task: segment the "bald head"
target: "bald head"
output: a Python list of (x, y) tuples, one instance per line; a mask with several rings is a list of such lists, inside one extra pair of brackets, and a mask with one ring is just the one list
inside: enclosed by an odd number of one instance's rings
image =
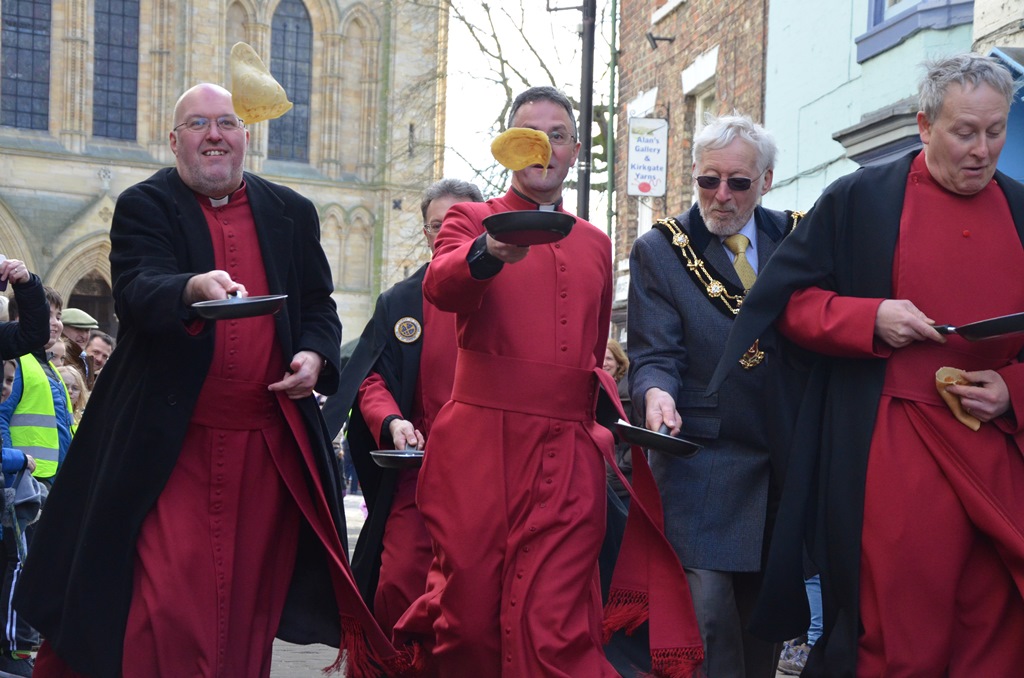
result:
[(173, 127), (170, 133), (170, 146), (176, 157), (176, 167), (183, 182), (196, 192), (214, 198), (223, 197), (238, 189), (242, 182), (242, 171), (249, 135), (234, 111), (230, 92), (219, 85), (204, 83), (188, 89), (178, 100), (174, 108)]
[(183, 92), (176, 102), (173, 112), (173, 126), (176, 126), (183, 122), (182, 113), (183, 106), (193, 97), (198, 93), (208, 92), (216, 94), (223, 97), (231, 98), (231, 92), (222, 86), (211, 83), (201, 83)]

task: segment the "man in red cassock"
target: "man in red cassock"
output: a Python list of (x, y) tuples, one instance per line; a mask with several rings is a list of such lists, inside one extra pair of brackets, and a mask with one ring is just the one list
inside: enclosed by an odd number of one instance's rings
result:
[[(768, 265), (745, 300), (711, 388), (721, 381), (731, 363), (777, 316), (782, 334), (820, 356), (811, 364), (754, 631), (780, 640), (798, 634), (807, 624), (800, 563), (803, 543), (821, 572), (825, 632), (812, 651), (803, 676), (1012, 676), (1024, 665), (1024, 441), (1024, 337), (1019, 334), (974, 342), (937, 332), (935, 323), (958, 325), (1024, 310), (1024, 186), (995, 170), (1004, 143), (1014, 87), (1009, 72), (992, 59), (969, 53), (932, 62), (920, 89), (919, 131), (925, 149), (888, 165), (863, 169), (832, 184)], [(962, 424), (940, 396), (935, 373), (941, 367), (960, 368), (969, 384), (944, 387), (969, 415)]]
[[(331, 394), (337, 386), (341, 328), (332, 297), (332, 275), (320, 244), (316, 207), (293, 191), (241, 171), (250, 134), (234, 111), (229, 91), (203, 83), (185, 92), (175, 106), (169, 141), (177, 163), (120, 194), (110, 230), (113, 291), (120, 326), (118, 349), (107, 362), (39, 526), (16, 596), (16, 606), (46, 639), (37, 659), (36, 676), (269, 676), (274, 635), (298, 643), (320, 642), (348, 649), (348, 675), (374, 675), (397, 658), (356, 592), (347, 563), (335, 467), (312, 389)], [(249, 295), (287, 294), (287, 300), (277, 314), (214, 320), (199, 318), (193, 303)]]
[[(426, 592), (396, 626), (395, 641), (419, 640), (430, 646), (440, 676), (618, 676), (605, 658), (597, 559), (605, 528), (605, 462), (611, 460), (613, 436), (594, 420), (599, 384), (615, 395), (615, 383), (600, 368), (608, 337), (612, 292), (610, 240), (601, 230), (578, 218), (568, 236), (557, 242), (526, 247), (501, 243), (483, 230), (482, 219), (492, 213), (529, 210), (562, 211), (562, 184), (579, 151), (571, 105), (561, 92), (546, 86), (525, 91), (512, 104), (509, 125), (546, 132), (553, 148), (549, 166), (534, 165), (515, 172), (507, 195), (482, 203), (460, 203), (447, 212), (424, 283), (424, 297), (438, 308), (455, 313), (459, 349), (452, 398), (436, 418), (420, 475), (417, 498), (438, 559)], [(699, 662), (700, 641), (682, 569), (651, 515), (660, 516), (660, 506), (646, 463), (638, 471), (645, 498), (633, 500), (630, 518), (646, 530), (642, 548), (626, 534), (619, 565), (634, 555), (639, 562), (629, 572), (636, 587), (626, 592), (613, 581), (611, 599), (638, 619), (623, 618), (604, 628), (640, 623), (650, 610), (655, 672), (690, 669)], [(663, 604), (671, 599), (672, 624), (660, 624)]]

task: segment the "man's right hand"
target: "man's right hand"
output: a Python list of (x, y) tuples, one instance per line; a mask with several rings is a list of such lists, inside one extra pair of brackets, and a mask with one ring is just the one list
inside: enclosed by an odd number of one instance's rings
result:
[(393, 419), (389, 425), (389, 431), (393, 441), (395, 450), (400, 450), (414, 448), (418, 450), (423, 450), (425, 446), (425, 440), (421, 432), (416, 429), (410, 421), (402, 419)]
[(189, 279), (183, 292), (183, 301), (187, 306), (200, 301), (227, 299), (228, 295), (236, 293), (242, 297), (247, 296), (247, 291), (243, 285), (232, 280), (230, 274), (222, 270), (214, 270), (209, 272), (196, 275)]
[(874, 335), (884, 343), (894, 348), (901, 348), (914, 342), (928, 340), (943, 344), (947, 340), (933, 327), (934, 321), (917, 308), (911, 301), (902, 299), (889, 299), (881, 302), (876, 313)]
[(488, 233), (486, 237), (487, 250), (489, 254), (505, 263), (513, 264), (523, 260), (529, 252), (529, 246), (522, 246), (503, 243), (495, 239)]
[(651, 388), (645, 393), (646, 427), (652, 431), (658, 431), (662, 424), (668, 426), (670, 435), (677, 435), (681, 429), (681, 417), (678, 412), (673, 398), (670, 394), (660, 388)]

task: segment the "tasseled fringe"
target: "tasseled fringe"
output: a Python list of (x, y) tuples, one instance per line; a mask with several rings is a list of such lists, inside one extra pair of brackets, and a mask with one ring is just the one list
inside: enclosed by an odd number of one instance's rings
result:
[(331, 665), (322, 669), (323, 675), (330, 675), (339, 672), (344, 665), (346, 678), (398, 678), (421, 675), (427, 666), (428, 656), (420, 643), (412, 643), (398, 650), (395, 655), (382, 661), (374, 655), (368, 645), (361, 626), (356, 620), (343, 616), (341, 644), (337, 657)]
[(339, 672), (344, 663), (345, 649), (343, 645), (339, 650), (337, 657), (332, 664), (321, 669), (321, 673), (326, 676)]
[(321, 671), (325, 676), (329, 676), (338, 673), (345, 664), (345, 647), (343, 646), (338, 651), (338, 655), (335, 659), (333, 664), (328, 667), (324, 667)]
[(616, 589), (610, 592), (608, 601), (604, 609), (603, 634), (603, 642), (607, 644), (616, 630), (624, 630), (629, 636), (646, 621), (649, 615), (648, 598), (645, 592), (632, 590)]
[(660, 649), (652, 651), (652, 673), (644, 675), (653, 678), (693, 678), (698, 675), (698, 671), (703, 662), (704, 656), (702, 646), (693, 648)]
[(342, 617), (341, 625), (342, 631), (339, 651), (336, 659), (331, 665), (321, 670), (324, 675), (330, 675), (339, 671), (343, 665), (347, 668), (345, 674), (348, 678), (380, 678), (384, 675), (379, 662), (375, 661), (367, 642), (361, 626), (356, 620), (349, 617)]
[(422, 675), (427, 668), (429, 654), (420, 642), (412, 642), (401, 648), (397, 648), (397, 653), (393, 660), (387, 662), (388, 675), (398, 677)]

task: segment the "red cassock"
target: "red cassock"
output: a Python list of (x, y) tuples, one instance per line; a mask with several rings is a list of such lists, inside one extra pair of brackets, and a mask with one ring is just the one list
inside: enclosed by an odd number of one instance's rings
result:
[(597, 562), (605, 527), (605, 462), (612, 462), (612, 434), (594, 421), (599, 380), (613, 394), (615, 382), (599, 368), (607, 343), (612, 295), (610, 240), (587, 221), (577, 220), (570, 235), (560, 242), (532, 247), (526, 258), (481, 281), (472, 277), (466, 257), (483, 232), (482, 219), (490, 213), (538, 208), (512, 192), (484, 203), (460, 203), (447, 213), (424, 284), (425, 299), (457, 317), (458, 356), (452, 400), (440, 411), (429, 438), (416, 497), (434, 545), (435, 555), (426, 590), (395, 627), (395, 640), (430, 644), (438, 676), (577, 677), (617, 676), (602, 650), (603, 634), (621, 628), (633, 629), (651, 615), (652, 664), (656, 675), (688, 676), (702, 661), (700, 641), (683, 570), (661, 530), (661, 503), (648, 466), (637, 463), (629, 520), (603, 621)]
[[(124, 667), (126, 676), (158, 675), (193, 670), (197, 661), (205, 675), (269, 676), (272, 643), (290, 579), (300, 518), (310, 521), (322, 535), (333, 535), (304, 427), (295, 406), (287, 397), (268, 392), (266, 386), (283, 378), (273, 316), (217, 322), (214, 357), (174, 472), (142, 527), (138, 538), (134, 589), (125, 640)], [(202, 200), (214, 247), (216, 265), (226, 271), (255, 297), (269, 292), (248, 203), (237, 194), (227, 206), (213, 209)], [(337, 554), (340, 544), (331, 544), (327, 552)]]
[(594, 368), (604, 356), (612, 298), (610, 244), (606, 236), (585, 222), (577, 222), (571, 235), (560, 243), (532, 247), (527, 257), (487, 280), (472, 279), (466, 259), (474, 240), (482, 233), (480, 217), (486, 213), (537, 208), (512, 193), (486, 204), (458, 204), (449, 211), (424, 282), (425, 298), (441, 309), (456, 313), (459, 353), (452, 401), (441, 410), (429, 440), (417, 498), (435, 546), (442, 583), (417, 604), (427, 606), (437, 640), (433, 652), (441, 676), (615, 676), (601, 649), (601, 604), (596, 565), (605, 523), (604, 461), (600, 445), (611, 445), (610, 434), (593, 422)]
[[(875, 313), (882, 300), (845, 297), (814, 288), (794, 294), (779, 324), (783, 332), (802, 345), (828, 355), (888, 358), (886, 376), (869, 453), (861, 545), (860, 612), (864, 630), (858, 646), (857, 675), (1016, 676), (1024, 662), (1024, 480), (1024, 416), (1024, 367), (1016, 359), (1024, 345), (1021, 335), (972, 343), (952, 335), (945, 344), (920, 342), (895, 350), (873, 339)], [(1005, 199), (995, 181), (975, 196), (957, 196), (937, 185), (926, 169), (923, 152), (914, 160), (908, 180), (893, 273), (893, 298), (908, 299), (937, 323), (961, 324), (1024, 310), (1024, 253)], [(997, 370), (1009, 388), (1012, 412), (975, 432), (956, 420), (940, 398), (933, 382), (936, 369)]]
[[(266, 387), (284, 377), (273, 315), (217, 322), (214, 356), (173, 472), (142, 525), (136, 543), (133, 589), (125, 634), (122, 668), (124, 678), (160, 676), (270, 676), (272, 648), (295, 562), (299, 520), (308, 521), (332, 559), (331, 569), (340, 608), (350, 614), (369, 613), (350, 607), (359, 597), (347, 571), (347, 561), (323, 493), (304, 422), (294, 402), (282, 393), (269, 392)], [(207, 199), (200, 199), (211, 232), (217, 268), (228, 271), (252, 296), (268, 294), (268, 285), (245, 192), (241, 190), (223, 207), (211, 207)], [(44, 644), (36, 667), (37, 675), (71, 678), (76, 675)]]
[[(416, 503), (416, 487), (419, 475), (417, 469), (401, 469), (384, 532), (379, 578), (373, 606), (374, 615), (385, 634), (390, 634), (395, 624), (408, 607), (424, 592), (433, 554), (430, 538)], [(455, 370), (456, 344), (454, 315), (440, 310), (427, 302), (423, 303), (423, 343), (411, 422), (427, 438), (439, 410), (450, 399)], [(381, 426), (387, 416), (401, 413), (399, 406), (380, 375), (374, 372), (361, 385), (358, 398), (360, 411), (380, 447)]]

